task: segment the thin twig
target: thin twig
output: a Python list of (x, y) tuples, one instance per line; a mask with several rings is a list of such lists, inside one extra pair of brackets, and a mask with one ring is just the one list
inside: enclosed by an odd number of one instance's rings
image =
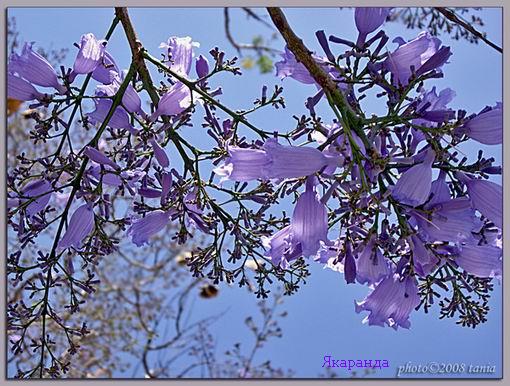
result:
[(447, 8), (441, 7), (434, 7), (439, 12), (446, 18), (454, 23), (459, 25), (471, 33), (475, 36), (483, 41), (488, 45), (496, 50), (501, 53), (503, 53), (503, 49), (491, 41), (483, 34), (475, 29), (475, 28), (464, 20), (458, 17), (455, 12)]

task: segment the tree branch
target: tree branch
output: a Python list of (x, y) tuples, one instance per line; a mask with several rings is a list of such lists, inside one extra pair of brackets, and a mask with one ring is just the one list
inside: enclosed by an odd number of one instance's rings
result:
[(338, 89), (337, 85), (333, 80), (320, 66), (312, 57), (312, 53), (305, 45), (302, 39), (296, 35), (288, 23), (285, 16), (280, 8), (268, 7), (267, 10), (274, 24), (284, 39), (288, 48), (294, 55), (297, 61), (303, 64), (316, 82), (320, 86), (327, 92), (332, 95), (336, 102), (340, 104), (343, 109), (347, 108), (350, 109), (343, 95)]
[(441, 7), (435, 7), (436, 10), (449, 20), (459, 25), (471, 33), (475, 36), (483, 41), (488, 45), (498, 51), (498, 52), (503, 53), (503, 49), (488, 39), (481, 33), (468, 23), (457, 16), (454, 11), (447, 8)]
[(154, 86), (149, 72), (145, 64), (143, 56), (143, 46), (137, 35), (131, 22), (127, 8), (123, 7), (115, 7), (115, 12), (116, 16), (120, 21), (124, 30), (132, 52), (132, 59), (136, 67), (144, 88), (148, 93), (151, 99), (152, 103), (156, 106), (159, 101), (159, 97)]

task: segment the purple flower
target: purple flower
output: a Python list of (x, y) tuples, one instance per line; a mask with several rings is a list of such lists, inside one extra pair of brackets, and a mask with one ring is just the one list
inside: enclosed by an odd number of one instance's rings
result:
[(422, 277), (429, 275), (438, 264), (440, 262), (438, 258), (427, 248), (422, 240), (416, 235), (412, 235), (409, 240), (411, 249), (413, 256), (413, 261), (416, 272)]
[(41, 93), (34, 88), (31, 83), (15, 75), (8, 73), (7, 86), (7, 97), (10, 98), (22, 101), (30, 101), (35, 99), (42, 100), (46, 95)]
[(503, 117), (502, 104), (497, 102), (496, 106), (479, 114), (465, 123), (463, 127), (465, 130), (467, 136), (483, 144), (490, 145), (497, 145), (503, 143)]
[(223, 176), (222, 180), (228, 179), (234, 181), (247, 181), (256, 180), (266, 174), (265, 171), (271, 163), (267, 153), (263, 150), (247, 148), (233, 147), (228, 148), (229, 156), (224, 163), (213, 171), (218, 175)]
[(276, 75), (282, 79), (287, 77), (291, 77), (296, 80), (302, 83), (307, 84), (315, 84), (315, 80), (309, 73), (305, 66), (301, 63), (297, 61), (293, 53), (285, 46), (285, 51), (282, 55), (283, 60), (275, 63), (276, 71)]
[(356, 276), (357, 281), (361, 284), (366, 284), (371, 285), (376, 283), (385, 277), (391, 274), (391, 269), (388, 262), (376, 244), (376, 235), (372, 234), (368, 242), (359, 255), (356, 264), (357, 267)]
[(115, 169), (120, 169), (120, 166), (113, 161), (100, 151), (90, 146), (86, 146), (84, 152), (85, 155), (93, 161), (99, 164), (106, 165), (108, 165)]
[(300, 242), (303, 256), (308, 256), (316, 254), (320, 246), (321, 241), (329, 243), (327, 236), (328, 232), (328, 223), (326, 206), (320, 201), (315, 190), (315, 178), (308, 177), (306, 184), (306, 190), (298, 199), (293, 214), (290, 227), (291, 235), (293, 242)]
[(61, 239), (58, 243), (58, 249), (61, 250), (71, 247), (80, 248), (84, 239), (91, 233), (94, 228), (94, 213), (91, 205), (87, 203), (76, 209), (71, 217), (67, 230)]
[[(129, 83), (124, 93), (122, 100), (122, 104), (128, 112), (133, 113), (137, 113), (141, 115), (141, 116), (145, 116), (145, 114), (141, 108), (141, 102), (140, 98), (138, 94), (131, 83)], [(127, 73), (126, 71), (123, 71), (118, 74), (112, 72), (111, 83), (106, 85), (101, 85), (97, 86), (97, 90), (103, 93), (107, 96), (115, 96), (124, 80)]]
[(175, 72), (179, 75), (186, 77), (189, 73), (191, 68), (193, 55), (193, 47), (198, 47), (200, 43), (192, 42), (192, 37), (176, 37), (174, 36), (169, 38), (167, 42), (160, 44), (159, 48), (167, 48), (169, 59), (169, 69)]
[[(434, 69), (439, 68), (443, 65), (451, 54), (448, 47), (444, 47), (440, 50), (441, 41), (437, 38), (431, 36), (429, 32), (421, 32), (417, 38), (401, 45), (393, 53), (388, 53), (388, 57), (384, 63), (385, 68), (393, 74), (395, 83), (399, 83), (406, 86), (412, 74), (411, 66), (417, 74)], [(423, 65), (424, 69), (420, 71)], [(397, 39), (393, 41), (401, 41)]]
[(104, 167), (98, 166), (94, 166), (89, 168), (88, 172), (89, 176), (93, 177), (97, 182), (97, 184), (100, 180), (103, 184), (112, 186), (119, 187), (123, 185), (123, 181), (121, 177), (113, 172), (109, 166)]
[(210, 231), (209, 227), (206, 223), (202, 218), (203, 212), (198, 203), (197, 198), (198, 188), (195, 188), (194, 190), (187, 194), (184, 200), (184, 204), (186, 208), (187, 212), (186, 212), (192, 221), (202, 232), (207, 233)]
[(356, 268), (356, 263), (354, 257), (352, 253), (352, 250), (350, 242), (346, 242), (345, 248), (344, 265), (344, 277), (347, 284), (354, 283), (357, 275)]
[[(131, 125), (128, 113), (121, 107), (119, 106), (115, 109), (113, 114), (108, 122), (108, 126), (115, 129), (126, 129), (136, 136), (137, 130)], [(86, 114), (91, 122), (95, 124), (101, 125), (105, 120), (111, 107), (113, 102), (109, 99), (102, 98), (100, 99), (94, 99), (95, 107), (96, 107), (94, 111)]]
[(279, 266), (285, 269), (288, 265), (289, 262), (299, 257), (301, 253), (301, 249), (300, 245), (292, 241), (291, 232), (291, 227), (287, 226), (282, 229), (270, 237), (263, 237), (262, 240), (263, 245), (266, 250), (265, 256), (270, 257), (274, 265)]
[(102, 61), (104, 55), (106, 42), (105, 40), (97, 40), (95, 36), (91, 33), (82, 35), (79, 46), (79, 50), (73, 66), (73, 70), (70, 75), (69, 80), (72, 84), (77, 74), (88, 74), (94, 71)]
[[(320, 88), (303, 64), (297, 61), (293, 53), (285, 46), (285, 51), (282, 55), (283, 60), (275, 63), (276, 71), (276, 75), (282, 79), (290, 77), (304, 84), (314, 84), (319, 88)], [(334, 77), (339, 78), (339, 73), (335, 68), (327, 65), (324, 58), (312, 55), (316, 62), (322, 67), (325, 72)], [(339, 88), (346, 88), (345, 83), (339, 83)]]
[(501, 277), (502, 271), (502, 249), (493, 246), (483, 245), (482, 246), (470, 244), (466, 244), (459, 247), (459, 253), (455, 260), (456, 263), (467, 272), (476, 276), (484, 278), (491, 277)]
[(132, 237), (132, 242), (139, 247), (149, 242), (149, 238), (156, 234), (165, 228), (167, 225), (173, 212), (172, 210), (167, 211), (157, 210), (146, 215), (146, 216), (135, 221), (128, 230), (127, 234)]
[(398, 201), (404, 204), (412, 206), (418, 206), (424, 203), (428, 198), (430, 193), (432, 180), (432, 167), (435, 157), (435, 153), (432, 149), (428, 149), (422, 163), (415, 165), (402, 174), (398, 181), (392, 188), (392, 196)]
[(149, 142), (153, 149), (154, 153), (154, 155), (159, 164), (164, 168), (168, 167), (170, 163), (169, 159), (166, 153), (163, 148), (159, 145), (157, 141), (153, 139), (152, 138)]
[(268, 139), (265, 143), (262, 149), (249, 149), (234, 147), (229, 147), (229, 156), (224, 163), (214, 170), (216, 174), (223, 176), (226, 179), (236, 181), (249, 181), (259, 179), (298, 178), (311, 175), (329, 165), (338, 165), (338, 160), (334, 157), (328, 157), (318, 150), (311, 147), (305, 147), (285, 146), (281, 145), (274, 139)]
[(120, 71), (112, 56), (105, 49), (102, 59), (92, 73), (92, 78), (105, 85), (111, 84), (114, 74), (119, 74)]
[(467, 191), (472, 203), (473, 207), (477, 210), (484, 216), (495, 224), (498, 228), (502, 229), (503, 221), (502, 213), (503, 205), (503, 191), (502, 186), (490, 181), (478, 179), (470, 179), (466, 177), (465, 183), (467, 187)]
[(34, 181), (26, 185), (21, 192), (21, 196), (25, 198), (20, 198), (20, 204), (25, 202), (32, 198), (34, 200), (26, 206), (25, 209), (27, 216), (30, 218), (46, 208), (52, 195), (53, 189), (50, 182), (44, 179), (39, 179), (41, 180)]
[(200, 55), (196, 60), (196, 67), (195, 65), (196, 72), (198, 77), (201, 78), (205, 76), (209, 73), (209, 68), (208, 61), (204, 56)]
[(471, 232), (476, 229), (478, 222), (469, 200), (465, 197), (460, 197), (455, 199), (449, 199), (446, 201), (438, 203), (432, 206), (427, 205), (425, 209), (432, 211), (431, 215), (427, 217), (415, 211), (411, 212), (414, 219), (420, 230), (420, 233), (424, 239), (432, 242), (437, 241), (450, 241), (454, 242), (467, 239), (471, 237)]
[(23, 47), (21, 55), (14, 53), (11, 56), (8, 66), (9, 72), (18, 74), (18, 75), (31, 83), (45, 87), (54, 87), (59, 93), (63, 94), (67, 91), (65, 86), (61, 85), (58, 80), (57, 76), (53, 67), (45, 58), (32, 49), (33, 42), (31, 43), (26, 42)]
[(356, 7), (355, 12), (355, 23), (359, 33), (357, 44), (359, 47), (363, 45), (368, 34), (372, 33), (384, 23), (390, 12), (392, 8), (366, 7)]
[(191, 93), (188, 87), (182, 83), (178, 82), (173, 85), (161, 98), (158, 104), (156, 111), (150, 116), (149, 121), (155, 121), (160, 115), (176, 115), (182, 112), (186, 109), (191, 105)]
[(387, 325), (397, 330), (399, 327), (408, 329), (410, 326), (409, 315), (420, 302), (416, 279), (413, 277), (408, 277), (402, 282), (398, 274), (387, 277), (380, 282), (364, 301), (355, 304), (355, 309), (357, 313), (368, 310), (369, 314), (362, 322), (370, 325), (374, 325), (383, 327)]

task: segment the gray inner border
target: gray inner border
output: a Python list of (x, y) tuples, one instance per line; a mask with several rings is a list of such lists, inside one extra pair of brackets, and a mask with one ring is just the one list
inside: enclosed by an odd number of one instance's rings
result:
[[(0, 51), (1, 55), (0, 66), (0, 82), (1, 98), (0, 119), (3, 133), (0, 137), (0, 147), (3, 151), (3, 157), (0, 157), (0, 180), (3, 186), (6, 176), (6, 142), (5, 127), (6, 76), (6, 7), (110, 7), (117, 6), (140, 7), (201, 7), (244, 6), (263, 7), (268, 6), (291, 7), (386, 6), (422, 6), (503, 7), (503, 47), (504, 51), (503, 62), (503, 100), (510, 100), (510, 92), (508, 70), (505, 65), (509, 63), (508, 56), (510, 41), (504, 38), (508, 29), (505, 22), (510, 20), (510, 4), (505, 0), (426, 1), (426, 4), (418, 0), (397, 1), (365, 0), (350, 1), (340, 0), (250, 0), (249, 2), (240, 0), (188, 0), (184, 1), (164, 0), (128, 0), (120, 1), (90, 0), (86, 1), (80, 0), (71, 2), (64, 0), (0, 0), (1, 9), (3, 13), (0, 19)], [(342, 382), (355, 382), (360, 385), (369, 384), (392, 385), (396, 382), (403, 384), (419, 382), (422, 386), (446, 381), (449, 385), (462, 385), (466, 383), (479, 385), (494, 384), (510, 385), (510, 380), (504, 378), (500, 380), (486, 380), (480, 379), (464, 380), (413, 380), (409, 379), (379, 380), (356, 379), (350, 380), (248, 380), (181, 380), (189, 385), (202, 384), (206, 382), (248, 382), (252, 385), (261, 385), (269, 382), (274, 385), (286, 385), (295, 382), (321, 385)], [(6, 362), (5, 343), (5, 311), (6, 287), (4, 282), (0, 287), (0, 303), (2, 307), (2, 316), (0, 316), (0, 362), (4, 368)], [(3, 367), (0, 384), (27, 384), (33, 382), (40, 384), (55, 384), (53, 380), (5, 380), (6, 371)], [(503, 331), (503, 378), (510, 362), (508, 334)], [(6, 251), (6, 215), (0, 218), (0, 251)], [(60, 380), (71, 385), (102, 384), (119, 380)], [(510, 205), (504, 200), (504, 219), (503, 238), (507, 241), (510, 230), (506, 225), (510, 211)], [(503, 181), (504, 191), (508, 191), (510, 168), (503, 167)], [(6, 213), (6, 193), (4, 185), (1, 190), (0, 213)], [(509, 128), (510, 120), (509, 109), (504, 109), (504, 126)], [(504, 325), (510, 318), (510, 310), (504, 306)], [(510, 152), (507, 157), (503, 147), (503, 165), (510, 164)], [(504, 279), (510, 274), (510, 265), (504, 263)], [(180, 381), (172, 380), (155, 380), (160, 384), (172, 384)], [(3, 258), (0, 267), (1, 277), (5, 278), (5, 264)], [(133, 380), (126, 379), (130, 384), (147, 383), (140, 379)], [(503, 300), (509, 288), (503, 280)], [(510, 134), (504, 133), (504, 143), (510, 140)], [(41, 29), (47, 23), (52, 20), (41, 20)]]

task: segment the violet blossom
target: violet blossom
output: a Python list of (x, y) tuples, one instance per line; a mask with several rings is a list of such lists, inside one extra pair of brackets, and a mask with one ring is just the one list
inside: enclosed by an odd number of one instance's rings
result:
[(46, 208), (52, 196), (53, 189), (51, 184), (48, 180), (44, 179), (40, 179), (35, 181), (28, 183), (22, 190), (20, 195), (19, 204), (22, 204), (31, 199), (33, 200), (25, 206), (25, 211), (28, 217), (31, 218), (35, 215), (40, 212)]
[[(123, 95), (122, 100), (122, 105), (128, 112), (132, 113), (136, 113), (143, 117), (147, 116), (141, 107), (141, 100), (138, 94), (131, 83), (129, 83), (126, 88)], [(112, 97), (116, 95), (119, 89), (125, 78), (127, 71), (122, 71), (119, 73), (110, 72), (111, 80), (110, 84), (97, 86), (97, 90), (99, 90), (104, 95)]]
[(186, 77), (188, 76), (191, 68), (193, 55), (193, 47), (199, 47), (199, 42), (193, 42), (191, 37), (188, 36), (184, 37), (179, 37), (173, 36), (168, 39), (166, 43), (161, 43), (159, 47), (167, 49), (169, 60), (167, 61), (169, 69), (177, 73), (178, 75)]
[(105, 85), (111, 84), (115, 74), (120, 74), (120, 71), (114, 59), (109, 52), (105, 50), (102, 59), (92, 73), (92, 78)]
[(364, 43), (367, 35), (373, 32), (381, 26), (386, 20), (392, 8), (370, 7), (356, 7), (354, 15), (355, 19), (355, 23), (359, 33), (356, 45), (360, 48)]
[[(396, 83), (403, 85), (407, 85), (412, 73), (411, 67), (414, 67), (414, 71), (418, 75), (422, 72), (440, 68), (447, 60), (451, 53), (448, 47), (440, 47), (441, 42), (438, 38), (431, 36), (429, 32), (421, 32), (417, 38), (406, 43), (401, 44), (395, 51), (388, 53), (388, 57), (384, 63), (385, 68), (393, 74)], [(393, 41), (401, 41), (397, 39)]]
[(32, 47), (34, 43), (25, 42), (21, 55), (15, 53), (11, 54), (8, 66), (9, 73), (15, 73), (29, 82), (44, 87), (53, 87), (61, 94), (65, 94), (67, 91), (66, 87), (61, 84), (60, 83), (53, 67), (43, 56), (33, 50)]
[(176, 211), (172, 209), (167, 211), (157, 210), (152, 212), (139, 219), (135, 220), (128, 230), (126, 235), (131, 236), (133, 243), (139, 247), (147, 243), (148, 244), (150, 238), (165, 228), (170, 220), (170, 216)]
[(73, 65), (73, 69), (69, 76), (70, 83), (72, 83), (78, 74), (88, 74), (93, 72), (101, 62), (104, 55), (106, 42), (105, 40), (98, 40), (91, 32), (86, 34), (82, 35), (79, 45), (79, 50)]
[(495, 145), (502, 144), (503, 140), (503, 117), (502, 104), (498, 102), (494, 108), (486, 109), (474, 117), (468, 120), (463, 126), (467, 136), (485, 145)]
[[(139, 132), (131, 125), (129, 116), (127, 112), (121, 106), (117, 106), (114, 111), (108, 122), (108, 126), (115, 129), (124, 129), (128, 130), (131, 134), (135, 135)], [(113, 103), (110, 99), (101, 98), (99, 99), (94, 99), (95, 106), (95, 110), (91, 112), (86, 114), (91, 122), (94, 124), (101, 125), (105, 120), (111, 108)]]
[(158, 104), (156, 111), (150, 116), (149, 120), (153, 122), (161, 115), (165, 115), (170, 116), (179, 114), (185, 110), (190, 107), (192, 99), (191, 92), (187, 86), (180, 82), (178, 82), (171, 86), (169, 90), (162, 96)]
[(309, 176), (319, 171), (324, 167), (338, 164), (338, 160), (333, 157), (326, 156), (320, 151), (311, 147), (284, 146), (279, 144), (276, 139), (268, 139), (264, 144), (262, 149), (257, 149), (233, 147), (228, 148), (229, 156), (224, 163), (214, 170), (216, 174), (222, 176), (223, 180), (242, 181), (248, 181), (260, 179), (295, 178)]
[(72, 215), (69, 221), (69, 224), (66, 231), (61, 239), (58, 243), (58, 249), (60, 250), (72, 247), (79, 249), (82, 245), (84, 239), (91, 233), (95, 226), (94, 219), (94, 212), (90, 203), (86, 203), (75, 210)]
[(307, 179), (305, 192), (301, 194), (297, 201), (291, 220), (290, 229), (292, 240), (301, 244), (301, 249), (304, 256), (316, 255), (321, 242), (330, 243), (327, 237), (328, 231), (328, 227), (327, 210), (325, 204), (320, 201), (315, 190), (315, 178), (310, 177)]
[(361, 284), (375, 284), (392, 273), (391, 268), (387, 260), (382, 253), (376, 243), (376, 234), (372, 234), (366, 244), (358, 255), (356, 263), (356, 279)]
[(383, 327), (387, 325), (397, 330), (399, 327), (408, 329), (410, 326), (409, 315), (420, 302), (416, 280), (414, 277), (408, 276), (402, 281), (398, 273), (384, 278), (367, 297), (364, 301), (355, 303), (355, 310), (358, 314), (363, 311), (368, 311), (369, 315), (362, 321), (369, 324)]
[(435, 153), (432, 149), (428, 149), (422, 162), (409, 168), (407, 171), (402, 174), (396, 184), (391, 188), (393, 197), (398, 201), (404, 204), (412, 206), (418, 206), (424, 203), (428, 198), (430, 193), (432, 180), (432, 167), (435, 157)]
[(25, 80), (11, 73), (7, 73), (7, 97), (17, 100), (24, 101), (30, 101), (35, 99), (42, 100), (44, 99), (46, 95), (36, 90), (32, 84)]
[(458, 255), (455, 258), (455, 262), (462, 268), (469, 273), (478, 277), (484, 278), (493, 277), (501, 277), (502, 273), (502, 249), (494, 246), (482, 245), (464, 244), (459, 247)]

